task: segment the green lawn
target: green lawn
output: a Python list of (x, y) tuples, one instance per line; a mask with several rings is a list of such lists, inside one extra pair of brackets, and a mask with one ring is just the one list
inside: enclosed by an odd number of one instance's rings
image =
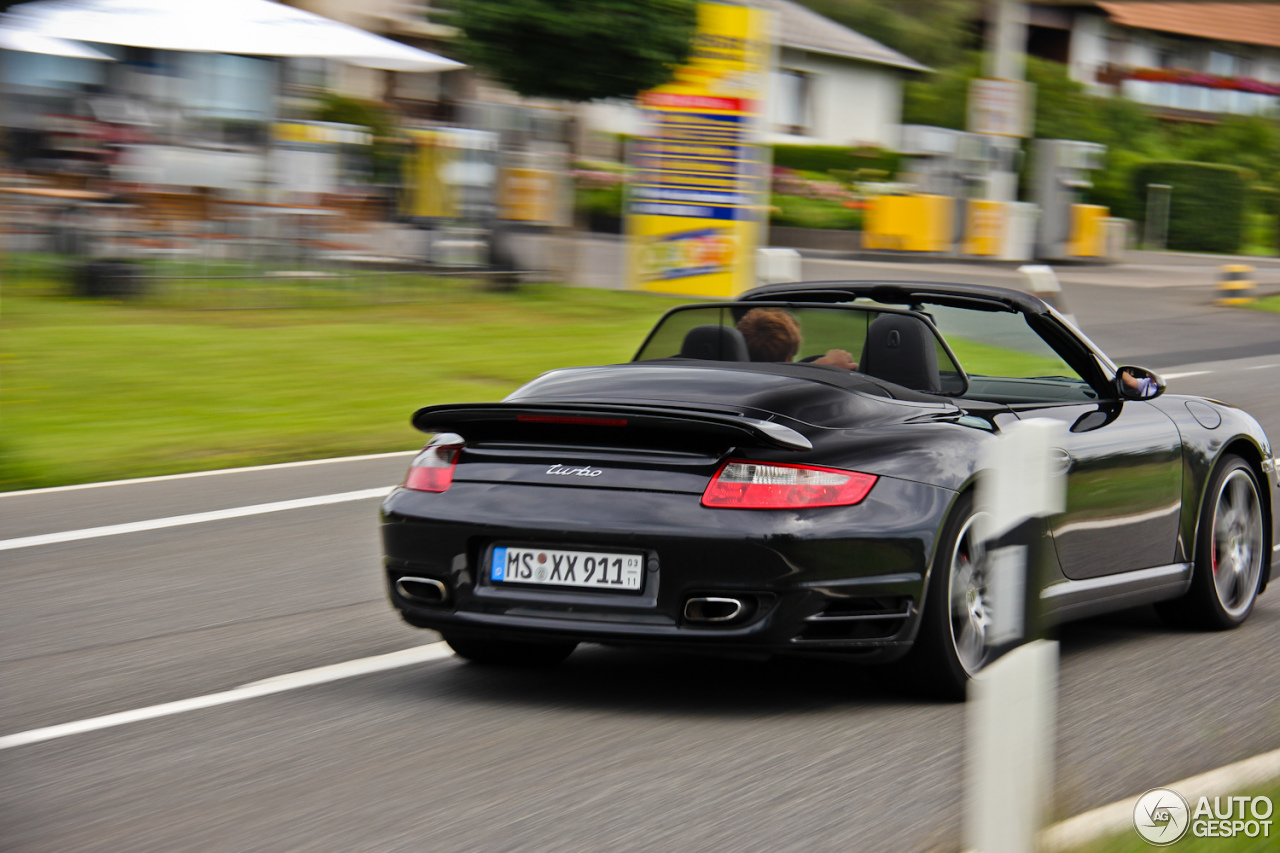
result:
[(1276, 313), (1280, 313), (1280, 295), (1274, 295), (1260, 299), (1255, 302), (1249, 304), (1247, 307)]
[[(408, 423), (414, 409), (433, 403), (496, 400), (537, 374), (556, 367), (628, 360), (659, 314), (682, 299), (537, 285), (506, 293), (487, 292), (475, 283), (423, 279), (415, 283), (417, 303), (283, 309), (202, 310), (164, 307), (165, 303), (113, 303), (64, 298), (46, 284), (6, 286), (0, 308), (0, 490), (6, 490), (368, 452), (413, 449), (423, 439)], [(224, 294), (212, 294), (208, 304), (219, 305)]]
[(1009, 377), (1065, 376), (1074, 377), (1074, 371), (1059, 358), (1024, 352), (955, 336), (948, 336), (947, 341), (958, 360), (967, 373), (975, 375)]

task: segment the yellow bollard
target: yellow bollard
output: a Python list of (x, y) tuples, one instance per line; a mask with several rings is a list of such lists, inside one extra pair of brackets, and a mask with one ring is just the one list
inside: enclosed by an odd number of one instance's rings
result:
[(1254, 267), (1250, 265), (1238, 264), (1231, 264), (1221, 266), (1221, 276), (1216, 289), (1219, 295), (1215, 301), (1217, 305), (1226, 306), (1246, 305), (1255, 301), (1256, 297), (1255, 293), (1256, 285), (1252, 278)]

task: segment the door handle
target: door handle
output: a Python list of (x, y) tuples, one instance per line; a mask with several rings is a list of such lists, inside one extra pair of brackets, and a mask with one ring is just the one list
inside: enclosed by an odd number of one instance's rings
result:
[(1050, 451), (1050, 470), (1056, 474), (1067, 474), (1075, 463), (1075, 458), (1066, 450), (1062, 448), (1052, 448)]

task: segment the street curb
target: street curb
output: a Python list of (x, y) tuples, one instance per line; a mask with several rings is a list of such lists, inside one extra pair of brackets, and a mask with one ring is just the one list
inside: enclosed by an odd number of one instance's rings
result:
[[(1133, 829), (1133, 808), (1140, 791), (1130, 798), (1114, 802), (1072, 817), (1046, 828), (1041, 834), (1040, 849), (1045, 853), (1060, 853), (1088, 843), (1104, 836), (1125, 832)], [(1280, 749), (1272, 751), (1164, 786), (1186, 795), (1190, 791), (1195, 797), (1240, 793), (1242, 789), (1270, 782), (1280, 778)]]

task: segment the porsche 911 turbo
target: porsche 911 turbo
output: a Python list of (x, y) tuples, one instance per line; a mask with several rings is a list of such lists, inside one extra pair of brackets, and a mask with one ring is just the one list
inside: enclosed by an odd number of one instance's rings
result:
[(433, 437), (380, 508), (384, 566), (391, 604), (411, 625), (438, 630), (460, 656), (482, 663), (541, 666), (561, 661), (581, 642), (765, 655), (834, 656), (868, 663), (894, 661), (934, 694), (956, 696), (992, 654), (987, 579), (975, 528), (974, 490), (981, 448), (1019, 419), (1052, 418), (1066, 425), (1053, 460), (1066, 477), (1066, 509), (1045, 521), (1053, 566), (1040, 598), (1048, 619), (1058, 622), (1149, 603), (1175, 624), (1222, 630), (1244, 623), (1272, 574), (1278, 481), (1271, 445), (1256, 420), (1238, 408), (1210, 399), (1167, 394), (1160, 376), (1139, 366), (1118, 366), (1053, 307), (1020, 291), (961, 284), (822, 282), (763, 286), (730, 301), (682, 306), (665, 313), (629, 363), (551, 370), (496, 403), (436, 405), (418, 410), (412, 423)]

